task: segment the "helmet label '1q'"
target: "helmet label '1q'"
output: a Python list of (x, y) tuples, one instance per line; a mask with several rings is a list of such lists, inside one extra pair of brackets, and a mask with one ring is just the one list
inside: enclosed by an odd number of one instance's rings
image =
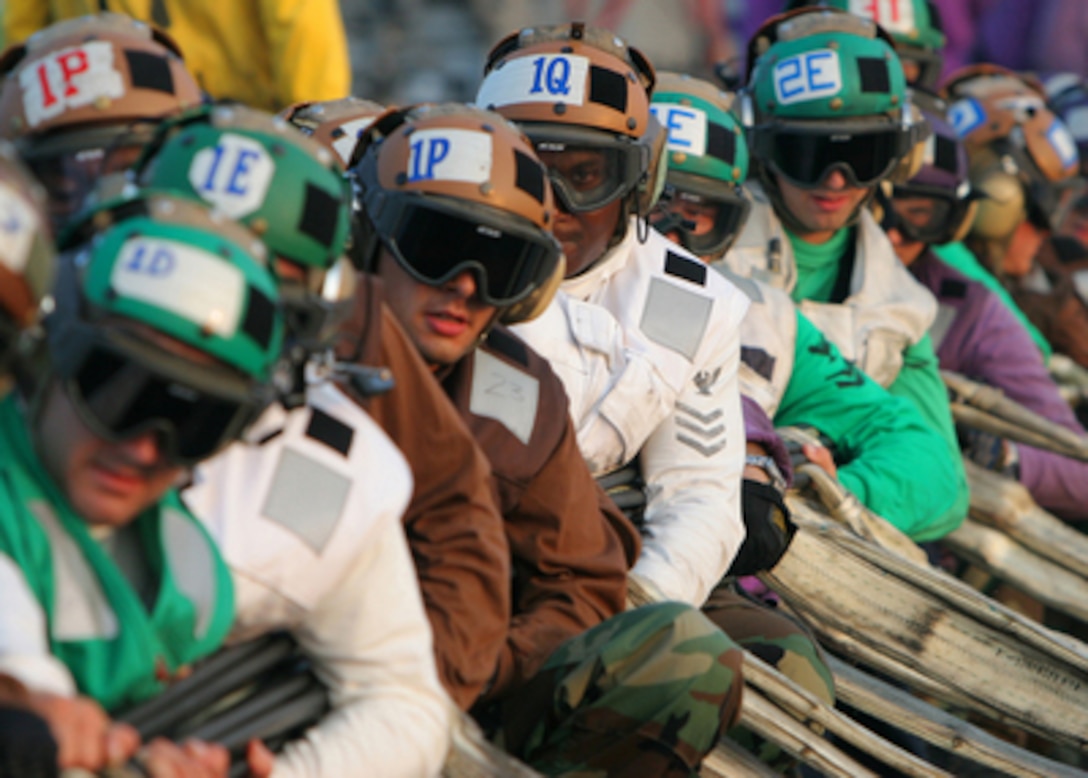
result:
[(25, 67), (19, 74), (25, 114), (31, 128), (68, 110), (88, 105), (99, 99), (119, 99), (125, 95), (124, 79), (114, 65), (114, 53), (111, 44), (103, 41), (92, 41), (55, 52)]
[(407, 174), (409, 183), (424, 181), (455, 181), (471, 183), (484, 183), (490, 179), (492, 164), (492, 143), (489, 133), (471, 130), (444, 128), (419, 130), (411, 134), (409, 141), (410, 148)]
[(242, 270), (224, 259), (187, 244), (171, 240), (139, 236), (126, 240), (111, 273), (111, 286), (120, 295), (165, 310), (196, 325), (209, 333), (228, 339), (234, 336), (242, 313), (243, 302), (247, 297)]
[(651, 103), (650, 111), (667, 131), (667, 148), (671, 151), (681, 152), (703, 157), (706, 152), (707, 124), (706, 112), (700, 109), (685, 105), (666, 103)]
[(831, 49), (817, 49), (792, 56), (784, 59), (775, 65), (773, 73), (776, 101), (781, 105), (787, 105), (830, 97), (842, 91), (842, 77), (839, 57), (837, 52)]
[(189, 172), (189, 182), (197, 193), (206, 201), (217, 207), (233, 219), (240, 219), (259, 209), (263, 204), (275, 171), (275, 163), (262, 144), (250, 138), (225, 132), (214, 147), (202, 149), (194, 155)]
[(38, 218), (23, 196), (6, 184), (0, 183), (0, 245), (0, 261), (14, 273), (21, 274), (25, 270), (29, 257), (32, 242), (39, 229)]
[(873, 21), (890, 32), (905, 34), (909, 33), (916, 28), (913, 0), (850, 0), (849, 9), (850, 13)]
[(562, 54), (519, 58), (508, 61), (502, 67), (491, 71), (484, 80), (477, 95), (476, 104), (482, 108), (499, 107), (513, 104), (541, 102), (551, 103), (558, 102), (580, 106), (584, 105), (585, 99), (586, 78), (589, 66), (588, 57)]

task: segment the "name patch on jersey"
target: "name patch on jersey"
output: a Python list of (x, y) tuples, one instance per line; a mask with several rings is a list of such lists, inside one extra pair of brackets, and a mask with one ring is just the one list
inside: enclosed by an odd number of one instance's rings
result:
[(339, 522), (348, 498), (352, 482), (348, 477), (291, 448), (284, 448), (272, 479), (269, 491), (261, 511), (263, 516), (280, 525), (302, 540), (318, 555), (323, 551)]
[(985, 111), (979, 102), (973, 98), (966, 98), (953, 103), (948, 110), (948, 119), (958, 137), (962, 138), (982, 125), (987, 120)]
[(883, 27), (890, 32), (909, 33), (916, 28), (914, 8), (912, 0), (850, 0), (849, 11), (855, 15), (870, 19)]
[(166, 310), (193, 323), (211, 333), (226, 338), (232, 337), (237, 330), (246, 296), (245, 281), (241, 269), (219, 257), (192, 246), (171, 240), (137, 236), (125, 242), (111, 274), (111, 286), (120, 294)]
[(667, 103), (653, 103), (650, 107), (651, 111), (661, 124), (667, 131), (667, 146), (669, 150), (700, 156), (706, 155), (707, 139), (707, 120), (705, 111), (691, 106)]
[(693, 359), (707, 327), (713, 304), (710, 298), (691, 292), (658, 278), (652, 278), (640, 322), (640, 328), (649, 339), (684, 356), (689, 360)]
[(408, 182), (429, 181), (455, 181), (471, 183), (482, 183), (490, 180), (493, 156), (491, 135), (481, 131), (457, 129), (432, 129), (417, 131), (410, 136), (410, 149), (406, 174)]
[(349, 163), (353, 152), (358, 142), (360, 136), (373, 122), (376, 117), (366, 117), (351, 120), (344, 123), (338, 128), (344, 133), (334, 140), (332, 145), (346, 167)]
[(842, 91), (842, 77), (839, 57), (837, 52), (831, 49), (819, 49), (788, 57), (775, 65), (773, 76), (776, 99), (779, 104), (786, 105), (831, 97)]
[(477, 95), (476, 104), (484, 108), (523, 103), (544, 102), (550, 103), (559, 102), (579, 106), (584, 105), (586, 97), (586, 86), (589, 61), (587, 57), (568, 54), (558, 54), (510, 60), (501, 67), (489, 73), (482, 83)]
[(477, 349), (474, 353), (474, 371), (470, 397), (469, 410), (476, 415), (497, 420), (525, 445), (529, 443), (535, 424), (539, 400), (539, 382), (535, 377), (508, 364), (483, 350)]
[(203, 199), (217, 207), (233, 219), (240, 219), (256, 211), (263, 205), (275, 172), (275, 163), (263, 146), (254, 139), (235, 134), (224, 133), (215, 146), (200, 150), (193, 158), (188, 175), (189, 183)]
[(124, 79), (115, 66), (113, 48), (104, 41), (92, 41), (79, 45), (63, 49), (33, 63), (20, 72), (19, 77), (25, 115), (30, 126), (34, 127), (69, 110), (89, 105), (100, 99), (113, 100), (125, 96)]
[(22, 273), (26, 268), (33, 239), (39, 228), (38, 217), (25, 200), (16, 190), (0, 182), (0, 238), (3, 242), (0, 252), (0, 261), (14, 273)]

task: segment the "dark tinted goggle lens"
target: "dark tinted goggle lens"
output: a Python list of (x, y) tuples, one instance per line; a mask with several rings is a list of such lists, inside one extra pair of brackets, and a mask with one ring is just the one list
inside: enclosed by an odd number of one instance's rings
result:
[(597, 209), (624, 195), (631, 188), (632, 174), (631, 168), (634, 161), (629, 157), (636, 151), (635, 147), (612, 147), (604, 148), (568, 146), (561, 144), (539, 142), (536, 147), (541, 160), (547, 167), (553, 189), (563, 205), (569, 212), (583, 212)]
[(71, 401), (85, 421), (106, 437), (121, 440), (153, 429), (162, 435), (170, 459), (180, 463), (194, 463), (209, 456), (238, 434), (251, 416), (253, 406), (245, 399), (216, 397), (150, 371), (136, 362), (105, 349), (95, 347), (65, 386)]
[(558, 244), (543, 234), (534, 237), (528, 230), (521, 234), (479, 223), (450, 213), (413, 204), (404, 206), (393, 229), (386, 233), (385, 243), (407, 270), (423, 283), (434, 285), (442, 284), (465, 270), (473, 270), (477, 279), (479, 297), (484, 303), (499, 307), (508, 306), (523, 299), (546, 280), (554, 270), (559, 254)]
[(841, 169), (852, 185), (862, 187), (874, 185), (889, 173), (900, 157), (897, 131), (891, 130), (881, 132), (826, 135), (784, 131), (775, 132), (772, 142), (770, 163), (774, 170), (796, 185), (804, 187), (817, 187), (834, 167)]

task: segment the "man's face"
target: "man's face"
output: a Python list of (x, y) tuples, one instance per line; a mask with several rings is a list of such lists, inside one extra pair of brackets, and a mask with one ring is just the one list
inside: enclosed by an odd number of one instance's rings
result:
[[(553, 233), (561, 245), (566, 256), (568, 277), (576, 275), (590, 266), (604, 254), (612, 237), (616, 232), (622, 211), (622, 200), (618, 198), (595, 210), (575, 213), (567, 211), (563, 205), (561, 198), (557, 198), (558, 208)], [(558, 173), (577, 191), (591, 191), (601, 186), (607, 173), (608, 166), (603, 152), (581, 149), (556, 152), (540, 151), (539, 155), (544, 165)]]
[[(713, 202), (695, 202), (679, 198), (674, 198), (654, 211), (650, 218), (651, 224), (660, 229), (660, 224), (665, 216), (664, 209), (683, 220), (691, 237), (701, 237), (710, 233), (714, 228), (718, 215), (720, 206)], [(680, 231), (674, 228), (663, 232), (667, 238), (678, 245), (684, 245)], [(711, 261), (710, 257), (702, 256), (703, 261)]]
[(143, 149), (138, 145), (123, 145), (109, 150), (94, 148), (30, 162), (32, 169), (47, 191), (51, 223), (55, 233), (59, 232), (68, 219), (78, 212), (87, 196), (102, 177), (127, 170), (137, 161)]
[(1029, 275), (1033, 266), (1033, 259), (1044, 241), (1048, 236), (1048, 232), (1040, 229), (1031, 223), (1030, 219), (1024, 219), (1014, 232), (1002, 261), (1002, 270), (1008, 277), (1019, 278)]
[(394, 256), (383, 248), (379, 257), (377, 275), (384, 281), (386, 302), (408, 334), (424, 359), (433, 366), (453, 364), (472, 351), (481, 336), (496, 314), (497, 309), (480, 301), (476, 293), (476, 278), (470, 271), (464, 271), (440, 286), (431, 286), (417, 281), (404, 270)]
[(93, 525), (122, 526), (129, 523), (161, 499), (165, 492), (181, 478), (184, 468), (167, 461), (154, 431), (120, 442), (115, 442), (96, 436), (81, 419), (64, 391), (55, 383), (47, 392), (36, 427), (36, 439), (39, 455), (46, 470), (60, 487), (75, 511), (83, 520)]
[(792, 184), (782, 176), (775, 176), (781, 194), (784, 206), (804, 230), (797, 236), (808, 242), (816, 244), (826, 242), (840, 229), (845, 226), (870, 191), (868, 188), (851, 187), (843, 174), (838, 170), (831, 170), (817, 187), (803, 189)]

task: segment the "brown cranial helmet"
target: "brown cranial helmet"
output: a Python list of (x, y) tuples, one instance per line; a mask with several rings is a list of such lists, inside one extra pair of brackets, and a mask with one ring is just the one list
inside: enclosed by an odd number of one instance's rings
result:
[(343, 165), (347, 167), (351, 164), (353, 154), (359, 138), (376, 117), (385, 112), (386, 107), (369, 100), (349, 96), (335, 100), (296, 103), (282, 110), (279, 115), (299, 129), (337, 154)]
[(202, 102), (202, 92), (183, 64), (180, 50), (169, 37), (147, 25), (115, 13), (105, 12), (55, 23), (0, 55), (0, 73), (5, 77), (0, 93), (0, 137), (8, 138), (47, 187), (57, 219), (68, 216), (100, 175), (125, 168), (151, 133), (154, 123)]

